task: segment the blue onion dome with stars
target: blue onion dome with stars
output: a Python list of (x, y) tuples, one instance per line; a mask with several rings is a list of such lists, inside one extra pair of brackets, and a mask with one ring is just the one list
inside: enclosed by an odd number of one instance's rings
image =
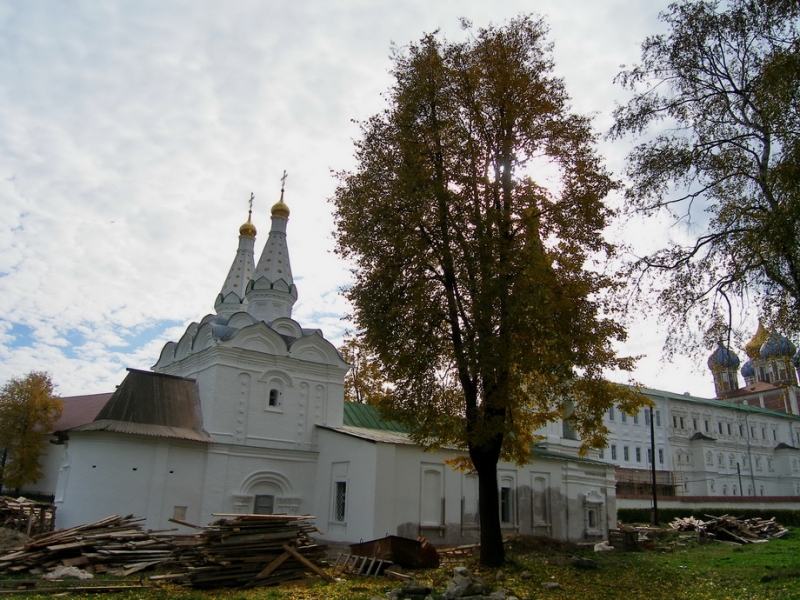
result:
[(777, 333), (771, 333), (760, 349), (760, 355), (762, 359), (768, 359), (782, 357), (792, 357), (796, 354), (797, 350), (796, 346), (787, 338)]
[(755, 377), (755, 368), (751, 360), (747, 360), (742, 366), (740, 370), (741, 375), (746, 379)]
[(718, 342), (718, 346), (708, 359), (708, 366), (712, 371), (724, 369), (736, 369), (740, 363), (739, 357), (733, 352), (724, 346), (722, 342)]

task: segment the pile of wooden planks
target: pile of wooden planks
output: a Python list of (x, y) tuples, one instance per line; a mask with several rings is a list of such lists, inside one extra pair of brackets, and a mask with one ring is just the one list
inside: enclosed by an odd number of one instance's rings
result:
[(697, 531), (699, 537), (734, 542), (742, 544), (766, 542), (770, 539), (779, 538), (787, 534), (788, 530), (777, 523), (774, 517), (770, 519), (753, 518), (749, 519), (738, 518), (727, 515), (717, 517), (705, 515), (709, 520), (705, 521), (697, 519), (692, 516), (684, 519), (676, 518), (669, 526), (675, 531)]
[(24, 497), (14, 498), (0, 495), (0, 527), (21, 532), (29, 536), (51, 531), (53, 530), (55, 521), (55, 508), (52, 503), (35, 502)]
[(160, 563), (172, 556), (173, 546), (169, 536), (160, 536), (155, 532), (144, 532), (140, 524), (143, 519), (135, 519), (131, 516), (123, 517), (113, 516), (96, 522), (37, 536), (22, 546), (10, 550), (0, 557), (0, 574), (43, 573), (59, 565), (74, 566), (92, 573), (108, 573), (124, 576)]
[(329, 581), (333, 580), (319, 566), (325, 555), (325, 547), (315, 544), (309, 535), (316, 530), (311, 516), (269, 515), (217, 515), (223, 518), (205, 527), (197, 535), (176, 537), (174, 559), (168, 566), (173, 573), (150, 578), (154, 580), (170, 580), (195, 588), (236, 587), (251, 587), (276, 584), (285, 581), (304, 577), (309, 571)]

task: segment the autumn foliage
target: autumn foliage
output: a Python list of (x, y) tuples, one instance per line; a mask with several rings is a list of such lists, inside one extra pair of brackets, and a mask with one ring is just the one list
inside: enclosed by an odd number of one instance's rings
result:
[(594, 150), (594, 138), (588, 118), (571, 113), (563, 82), (554, 75), (544, 22), (523, 16), (502, 27), (479, 29), (467, 41), (453, 44), (432, 33), (394, 54), (394, 85), (388, 93), (389, 108), (362, 124), (362, 139), (356, 143), (357, 170), (342, 174), (335, 198), (339, 253), (355, 264), (354, 282), (346, 292), (354, 308), (354, 321), (394, 387), (382, 406), (386, 415), (406, 425), (418, 442), (431, 446), (450, 444), (466, 448), (479, 478), (482, 563), (503, 563), (497, 492), (497, 464), (501, 457), (527, 463), (536, 430), (551, 421), (567, 417), (587, 447), (603, 444), (602, 414), (615, 403), (631, 410), (643, 401), (629, 390), (605, 381), (606, 371), (631, 368), (633, 360), (617, 356), (611, 344), (626, 337), (603, 300), (605, 291), (620, 284), (604, 273), (602, 263), (616, 251), (602, 234), (611, 213), (602, 200), (615, 186)]
[(32, 372), (21, 378), (11, 378), (0, 390), (0, 446), (2, 453), (0, 460), (0, 486), (7, 489), (16, 489), (26, 484), (35, 482), (42, 476), (40, 458), (47, 441), (47, 436), (62, 413), (63, 404), (55, 394), (54, 386), (49, 375), (43, 372)]

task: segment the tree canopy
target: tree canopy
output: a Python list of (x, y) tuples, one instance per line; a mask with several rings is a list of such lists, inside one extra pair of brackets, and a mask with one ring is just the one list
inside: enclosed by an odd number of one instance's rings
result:
[(47, 437), (61, 414), (63, 406), (61, 400), (57, 397), (49, 374), (42, 372), (32, 372), (21, 378), (11, 378), (0, 390), (0, 447), (2, 451), (0, 470), (0, 488), (16, 489), (28, 483), (34, 483), (42, 476), (40, 458), (47, 441)]
[(601, 234), (611, 214), (603, 199), (616, 186), (594, 151), (595, 140), (588, 119), (572, 113), (562, 80), (555, 76), (544, 21), (524, 15), (501, 27), (479, 29), (465, 42), (449, 42), (436, 32), (393, 53), (395, 83), (388, 93), (388, 109), (361, 124), (362, 138), (356, 142), (357, 170), (342, 174), (334, 199), (338, 252), (356, 265), (353, 284), (346, 292), (354, 308), (354, 321), (394, 387), (383, 406), (384, 412), (413, 430), (415, 439), (428, 446), (451, 444), (467, 448), (479, 481), (482, 563), (498, 564), (504, 561), (498, 510), (497, 463), (501, 457), (527, 463), (537, 428), (566, 415), (588, 447), (604, 443), (603, 413), (616, 402), (631, 411), (643, 401), (636, 394), (603, 379), (607, 369), (631, 369), (633, 360), (617, 356), (611, 343), (625, 338), (625, 330), (610, 316), (601, 294), (619, 284), (598, 265), (616, 250)]
[(380, 366), (376, 358), (362, 341), (360, 336), (353, 334), (348, 334), (343, 341), (340, 351), (343, 357), (352, 366), (345, 377), (344, 386), (344, 401), (374, 405), (379, 405), (386, 400), (387, 395), (390, 391), (389, 384), (381, 373)]
[(639, 281), (656, 288), (656, 301), (672, 324), (668, 348), (674, 349), (676, 342), (692, 342), (692, 331), (706, 331), (712, 339), (731, 326), (731, 304), (753, 302), (762, 316), (787, 333), (800, 331), (800, 174), (800, 42), (798, 35), (799, 4), (792, 0), (732, 0), (728, 2), (685, 0), (671, 5), (660, 17), (669, 26), (669, 33), (648, 37), (642, 45), (642, 63), (620, 73), (617, 80), (634, 94), (632, 100), (616, 109), (612, 136), (654, 134), (630, 152), (627, 171), (631, 184), (626, 193), (632, 209), (651, 215), (665, 212), (689, 225), (689, 241), (677, 241), (635, 261), (633, 271), (650, 276)]

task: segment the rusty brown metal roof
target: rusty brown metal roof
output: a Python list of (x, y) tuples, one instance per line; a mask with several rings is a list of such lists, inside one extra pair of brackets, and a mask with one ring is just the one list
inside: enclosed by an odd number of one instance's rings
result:
[(113, 394), (110, 392), (106, 393), (76, 396), (62, 397), (63, 409), (61, 416), (53, 428), (54, 431), (60, 431), (68, 429), (91, 422), (97, 415)]
[(171, 375), (133, 369), (128, 369), (127, 376), (90, 422), (85, 422), (70, 428), (70, 431), (108, 431), (210, 442), (212, 437), (203, 429), (199, 395), (195, 380)]
[(212, 440), (209, 434), (203, 431), (198, 432), (191, 429), (159, 425), (135, 423), (112, 420), (98, 420), (76, 427), (70, 430), (71, 432), (86, 431), (106, 431), (156, 437), (163, 437), (205, 442), (211, 442)]

